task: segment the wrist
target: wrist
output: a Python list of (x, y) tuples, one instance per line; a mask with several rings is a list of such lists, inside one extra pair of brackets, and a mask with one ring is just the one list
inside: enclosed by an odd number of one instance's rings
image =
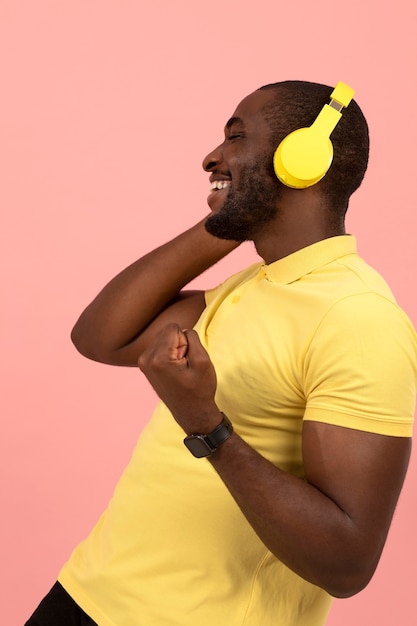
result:
[(196, 433), (189, 435), (184, 439), (184, 443), (188, 450), (197, 458), (209, 457), (233, 434), (233, 425), (225, 414), (221, 412), (222, 420), (210, 433), (205, 434), (201, 433)]
[(197, 409), (187, 409), (183, 407), (181, 409), (177, 408), (169, 407), (175, 419), (182, 428), (187, 436), (189, 435), (198, 434), (208, 435), (220, 424), (223, 418), (223, 414), (215, 404), (212, 409), (207, 406), (208, 402), (203, 402), (201, 406)]

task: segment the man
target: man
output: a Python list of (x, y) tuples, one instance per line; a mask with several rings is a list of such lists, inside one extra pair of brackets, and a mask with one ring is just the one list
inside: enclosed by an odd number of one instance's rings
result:
[[(107, 509), (88, 538), (77, 548), (59, 575), (59, 581), (29, 621), (30, 626), (50, 624), (97, 624), (101, 626), (206, 626), (319, 626), (325, 622), (332, 596), (349, 597), (365, 587), (378, 564), (409, 460), (416, 387), (417, 342), (413, 326), (397, 305), (386, 283), (357, 255), (354, 237), (345, 234), (344, 219), (350, 196), (362, 182), (368, 159), (368, 132), (365, 120), (355, 101), (348, 106), (332, 135), (335, 159), (321, 181), (302, 189), (289, 188), (276, 178), (271, 161), (276, 147), (289, 132), (312, 124), (332, 91), (324, 85), (294, 81), (265, 86), (243, 100), (225, 126), (225, 140), (203, 160), (203, 168), (210, 174), (209, 217), (133, 264), (112, 280), (82, 314), (73, 331), (74, 344), (87, 357), (111, 364), (139, 366), (162, 400), (145, 429)], [(183, 291), (184, 286), (245, 240), (252, 240), (262, 260), (209, 292)]]

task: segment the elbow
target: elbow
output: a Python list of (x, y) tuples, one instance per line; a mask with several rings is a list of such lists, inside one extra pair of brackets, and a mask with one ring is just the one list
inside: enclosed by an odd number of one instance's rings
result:
[(78, 319), (71, 332), (70, 337), (73, 344), (79, 353), (83, 356), (93, 361), (105, 363), (109, 363), (109, 350), (106, 350), (106, 344), (100, 334), (100, 327), (89, 320), (82, 314), (80, 318)]
[(343, 581), (336, 586), (332, 585), (330, 588), (324, 589), (333, 597), (339, 599), (346, 599), (352, 597), (362, 591), (368, 584), (370, 579), (365, 582), (357, 581)]
[(72, 343), (80, 354), (90, 360), (108, 365), (125, 366), (137, 366), (137, 356), (135, 350), (131, 351), (124, 349), (129, 346), (123, 346), (119, 347), (111, 345), (97, 332), (97, 328), (93, 328), (78, 321), (72, 330), (70, 335)]
[(70, 337), (73, 344), (79, 353), (83, 356), (89, 359), (96, 361), (100, 360), (97, 355), (87, 333), (81, 328), (79, 323), (77, 322), (73, 329), (72, 329)]
[(326, 573), (322, 570), (323, 577), (321, 581), (325, 584), (319, 585), (333, 597), (341, 599), (346, 599), (354, 596), (364, 590), (372, 579), (379, 562), (382, 553), (385, 540), (385, 535), (379, 537), (379, 540), (373, 543), (364, 537), (353, 542), (346, 541), (342, 549), (336, 550), (328, 564), (329, 566)]
[(345, 568), (344, 571), (333, 576), (331, 580), (327, 580), (323, 588), (332, 596), (339, 599), (344, 599), (349, 598), (357, 594), (366, 588), (373, 576), (376, 566), (375, 564), (371, 566), (353, 566), (350, 568)]

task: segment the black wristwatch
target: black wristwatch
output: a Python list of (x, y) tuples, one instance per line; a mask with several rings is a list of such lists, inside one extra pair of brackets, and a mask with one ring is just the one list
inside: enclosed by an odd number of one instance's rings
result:
[(222, 412), (223, 420), (210, 434), (194, 434), (187, 436), (184, 440), (184, 444), (193, 455), (197, 458), (201, 458), (211, 456), (219, 446), (227, 440), (231, 435), (233, 431), (233, 425), (225, 414)]

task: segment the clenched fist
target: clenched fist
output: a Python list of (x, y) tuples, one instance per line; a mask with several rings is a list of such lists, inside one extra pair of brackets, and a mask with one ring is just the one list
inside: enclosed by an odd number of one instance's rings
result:
[(217, 382), (215, 370), (207, 352), (202, 345), (197, 334), (194, 330), (183, 330), (176, 324), (171, 323), (164, 328), (138, 359), (138, 366), (145, 375), (160, 398), (169, 408), (175, 419), (187, 434), (200, 433), (210, 433), (222, 420), (221, 413), (214, 400)]

